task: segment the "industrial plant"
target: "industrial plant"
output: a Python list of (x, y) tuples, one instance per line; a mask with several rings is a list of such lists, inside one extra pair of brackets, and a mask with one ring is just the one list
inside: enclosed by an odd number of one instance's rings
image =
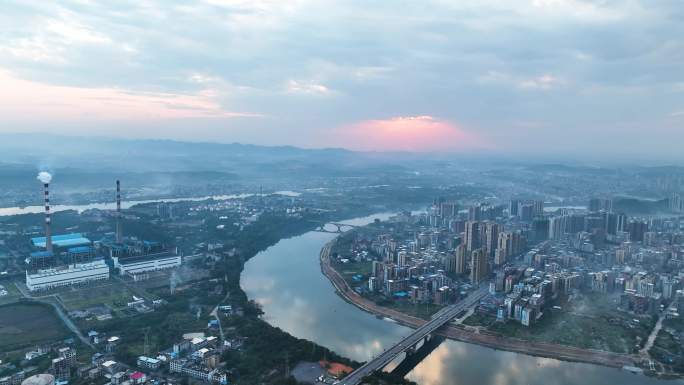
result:
[(178, 267), (182, 264), (182, 257), (176, 248), (168, 248), (160, 242), (124, 237), (123, 232), (121, 205), (121, 182), (116, 180), (116, 229), (113, 236), (105, 235), (101, 240), (93, 241), (84, 234), (80, 233), (52, 234), (49, 189), (52, 176), (47, 172), (40, 172), (37, 178), (42, 182), (44, 189), (45, 219), (44, 226), (45, 236), (31, 238), (32, 251), (26, 261), (26, 285), (30, 291), (48, 290), (65, 286), (77, 285), (110, 278), (110, 274), (117, 274), (131, 278), (136, 281), (146, 279), (148, 272)]

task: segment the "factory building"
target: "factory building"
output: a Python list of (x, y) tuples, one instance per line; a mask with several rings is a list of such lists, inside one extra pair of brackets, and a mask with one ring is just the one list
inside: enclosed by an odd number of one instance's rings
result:
[(120, 181), (116, 181), (116, 232), (114, 240), (104, 240), (101, 244), (106, 253), (112, 268), (119, 271), (119, 275), (130, 276), (137, 280), (139, 277), (144, 277), (147, 272), (163, 270), (178, 267), (182, 265), (182, 258), (177, 249), (169, 249), (165, 247), (160, 242), (131, 240), (123, 236), (121, 220), (121, 204)]
[(87, 283), (93, 281), (109, 279), (109, 268), (103, 258), (97, 256), (90, 240), (80, 233), (63, 234), (53, 236), (51, 232), (51, 221), (49, 195), (49, 184), (51, 177), (49, 173), (41, 172), (38, 177), (44, 185), (45, 205), (45, 237), (31, 238), (31, 244), (37, 251), (31, 253), (27, 259), (26, 282), (28, 289), (32, 291), (53, 289), (59, 287)]
[(136, 275), (147, 272), (167, 269), (181, 266), (182, 262), (182, 257), (175, 251), (165, 251), (153, 252), (140, 255), (114, 256), (112, 258), (113, 267), (118, 270), (120, 275)]
[(122, 224), (120, 182), (116, 181), (116, 231), (113, 238), (97, 241), (96, 245), (82, 233), (75, 233), (52, 235), (49, 199), (49, 183), (52, 177), (46, 173), (41, 173), (38, 178), (43, 182), (45, 191), (45, 236), (32, 238), (31, 244), (35, 251), (27, 257), (26, 284), (30, 291), (53, 289), (59, 287), (87, 283), (93, 281), (109, 279), (111, 269), (117, 270), (120, 275), (130, 276), (135, 279), (144, 278), (147, 272), (169, 269), (181, 266), (182, 258), (177, 249), (170, 249), (158, 242), (137, 240), (124, 237)]
[(93, 281), (109, 279), (109, 267), (102, 258), (93, 261), (51, 268), (40, 270), (34, 273), (26, 272), (26, 284), (29, 290), (33, 291), (40, 290), (46, 290), (64, 286), (87, 283)]
[[(30, 254), (26, 276), (26, 284), (30, 291), (51, 289), (64, 286), (87, 283), (93, 281), (109, 279), (109, 268), (103, 258), (97, 257), (89, 239), (79, 233), (52, 236), (52, 243), (53, 251), (38, 251)], [(31, 240), (32, 245), (38, 248), (46, 248), (46, 237), (38, 237)]]

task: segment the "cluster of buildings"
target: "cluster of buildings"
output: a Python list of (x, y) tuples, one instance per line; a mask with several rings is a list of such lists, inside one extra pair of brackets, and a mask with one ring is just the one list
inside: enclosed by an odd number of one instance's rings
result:
[(552, 211), (545, 209), (543, 201), (513, 199), (506, 205), (476, 204), (462, 210), (455, 202), (437, 201), (424, 213), (416, 215), (406, 212), (393, 217), (378, 233), (359, 232), (348, 250), (343, 250), (338, 257), (338, 263), (349, 261), (371, 263), (370, 274), (352, 276), (354, 288), (360, 293), (422, 303), (445, 304), (456, 300), (471, 287), (487, 282), (493, 295), (489, 304), (483, 303), (482, 309), (489, 311), (501, 321), (513, 320), (527, 326), (534, 324), (559, 295), (570, 295), (577, 291), (597, 292), (620, 295), (620, 308), (637, 314), (650, 313), (655, 314), (672, 304), (668, 311), (672, 314), (681, 313), (678, 291), (684, 281), (684, 236), (678, 217), (656, 216), (645, 218), (632, 218), (622, 213), (614, 213), (612, 199), (592, 198), (586, 208), (558, 208)]
[(221, 352), (224, 347), (216, 337), (204, 337), (200, 336), (191, 339), (187, 339), (175, 344), (170, 352), (166, 352), (165, 355), (169, 362), (169, 369), (170, 373), (177, 373), (190, 378), (209, 383), (228, 384), (228, 372), (221, 367)]
[[(0, 378), (0, 385), (50, 385), (67, 384), (78, 364), (77, 359), (76, 351), (72, 344), (59, 344), (39, 346), (25, 354), (26, 361), (31, 361), (44, 356), (52, 356), (47, 373), (40, 374), (29, 376), (26, 370), (20, 370), (11, 375)], [(35, 371), (36, 367), (31, 367)]]
[(28, 361), (47, 355), (51, 357), (51, 363), (47, 373), (27, 378), (26, 372), (20, 371), (10, 376), (0, 378), (0, 385), (22, 385), (30, 378), (32, 382), (37, 378), (50, 379), (51, 384), (68, 384), (71, 380), (80, 379), (89, 383), (101, 383), (109, 385), (166, 384), (173, 385), (182, 383), (182, 378), (189, 378), (197, 382), (212, 384), (228, 384), (231, 372), (225, 369), (225, 363), (221, 362), (221, 353), (227, 349), (239, 349), (242, 345), (242, 339), (233, 339), (222, 342), (218, 337), (206, 336), (202, 333), (191, 333), (168, 349), (152, 357), (143, 355), (137, 358), (135, 365), (128, 365), (115, 359), (117, 350), (125, 347), (125, 343), (117, 336), (90, 331), (88, 335), (90, 342), (98, 350), (87, 363), (78, 362), (75, 348), (71, 345), (57, 344), (50, 346), (41, 346), (26, 354)]
[(551, 305), (555, 299), (562, 295), (570, 295), (581, 288), (581, 276), (573, 272), (556, 269), (536, 269), (532, 267), (514, 267), (510, 266), (496, 272), (495, 280), (490, 285), (490, 292), (495, 295), (490, 297), (488, 302), (480, 305), (479, 310), (489, 312), (502, 322), (513, 321), (529, 327), (542, 317), (545, 308)]
[(446, 304), (455, 298), (455, 283), (453, 279), (444, 274), (444, 270), (439, 268), (428, 252), (422, 257), (415, 256), (412, 260), (413, 265), (407, 266), (408, 258), (402, 250), (400, 258), (406, 260), (397, 264), (377, 261), (372, 262), (372, 272), (368, 280), (368, 290), (372, 293), (380, 292), (387, 296), (392, 296), (400, 298), (407, 297), (412, 303), (431, 303)]
[[(391, 223), (402, 230), (385, 232), (369, 240), (362, 237), (353, 242), (349, 257), (357, 261), (372, 261), (372, 266), (366, 288), (356, 290), (362, 292), (379, 293), (387, 297), (406, 298), (415, 303), (426, 303), (445, 304), (455, 301), (473, 286), (477, 286), (487, 280), (496, 267), (504, 265), (508, 260), (526, 251), (527, 240), (519, 229), (506, 229), (500, 220), (506, 213), (504, 206), (474, 205), (467, 210), (459, 210), (457, 203), (444, 201), (436, 203), (424, 214), (414, 215), (408, 212), (402, 213), (391, 219)], [(521, 207), (539, 210), (539, 203), (520, 203)], [(339, 260), (343, 262), (349, 259), (344, 254)], [(360, 276), (354, 279), (360, 281), (365, 278)]]
[[(226, 215), (219, 217), (220, 224), (216, 225), (218, 230), (222, 230), (228, 227), (235, 227), (242, 231), (245, 227), (255, 223), (266, 212), (277, 212), (291, 218), (300, 218), (312, 209), (297, 204), (296, 199), (299, 193), (289, 192), (278, 192), (267, 195), (260, 193), (253, 196), (251, 200), (243, 199), (235, 199), (211, 201), (195, 205), (187, 210), (187, 215), (194, 216), (204, 212), (223, 212), (228, 211), (235, 214), (235, 217), (230, 217)], [(249, 194), (244, 194), (236, 197), (247, 197), (252, 196)]]

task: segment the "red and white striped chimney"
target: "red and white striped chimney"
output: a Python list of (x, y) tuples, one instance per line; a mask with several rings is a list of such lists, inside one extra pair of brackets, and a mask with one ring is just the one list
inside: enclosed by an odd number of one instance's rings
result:
[(50, 211), (49, 188), (49, 183), (44, 183), (44, 190), (45, 212), (45, 222), (46, 250), (51, 253), (53, 250), (51, 235), (51, 216)]
[(120, 182), (118, 179), (116, 182), (116, 206), (117, 204), (116, 211), (116, 243), (122, 243), (122, 236), (121, 213), (121, 203), (120, 186)]

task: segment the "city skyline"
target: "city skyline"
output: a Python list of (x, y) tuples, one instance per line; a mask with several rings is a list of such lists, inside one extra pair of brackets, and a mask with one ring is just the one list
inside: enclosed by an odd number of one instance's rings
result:
[(436, 0), (422, 6), (384, 2), (360, 5), (336, 2), (250, 2), (207, 0), (190, 5), (161, 3), (105, 5), (76, 1), (57, 4), (22, 2), (3, 4), (1, 20), (8, 28), (0, 32), (1, 132), (49, 132), (55, 134), (289, 145), (308, 148), (338, 147), (367, 151), (403, 151), (511, 155), (523, 154), (682, 160), (676, 144), (684, 139), (684, 80), (681, 75), (683, 35), (680, 21), (684, 7), (676, 2), (551, 0), (450, 3)]

